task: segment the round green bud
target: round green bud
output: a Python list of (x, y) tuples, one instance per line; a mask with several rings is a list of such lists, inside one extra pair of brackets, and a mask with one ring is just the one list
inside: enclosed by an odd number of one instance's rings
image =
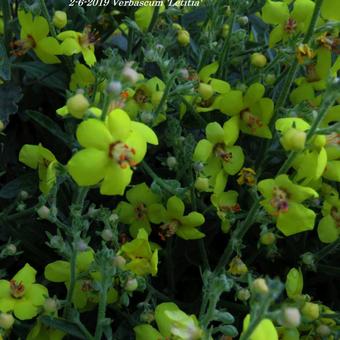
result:
[(211, 85), (203, 83), (200, 83), (197, 90), (200, 95), (201, 95), (204, 100), (206, 100), (212, 97), (214, 93), (214, 91)]
[(5, 253), (11, 256), (15, 255), (17, 251), (17, 248), (15, 244), (9, 244), (7, 245), (6, 245), (5, 249)]
[(66, 105), (69, 113), (76, 118), (80, 119), (84, 116), (86, 112), (89, 107), (89, 103), (85, 96), (80, 93), (78, 93), (68, 99)]
[(250, 58), (251, 64), (256, 67), (261, 68), (263, 68), (267, 63), (267, 58), (261, 53), (253, 53)]
[(113, 266), (114, 266), (121, 269), (125, 266), (126, 262), (125, 258), (119, 255), (118, 255), (113, 258), (113, 264), (112, 262)]
[(329, 336), (331, 333), (331, 329), (326, 325), (322, 324), (318, 326), (316, 330), (317, 334), (318, 334), (323, 337)]
[(264, 278), (258, 278), (253, 281), (251, 286), (253, 291), (259, 294), (265, 295), (266, 294), (269, 292), (269, 288)]
[(122, 85), (120, 81), (111, 81), (108, 85), (106, 90), (107, 90), (108, 93), (111, 93), (115, 95), (119, 95), (121, 93), (122, 89)]
[(44, 303), (43, 307), (45, 312), (50, 314), (55, 313), (58, 309), (58, 301), (56, 299), (52, 298), (47, 298)]
[(166, 159), (166, 163), (169, 169), (174, 169), (177, 165), (177, 161), (176, 157), (172, 156), (170, 156)]
[(67, 22), (67, 14), (65, 12), (61, 11), (56, 11), (54, 14), (53, 19), (53, 23), (56, 28), (61, 29), (66, 26)]
[(143, 123), (148, 124), (152, 122), (154, 118), (153, 114), (150, 112), (143, 111), (140, 115), (140, 118)]
[(24, 190), (20, 191), (19, 196), (19, 197), (21, 200), (25, 200), (28, 199), (29, 195), (27, 191)]
[(4, 125), (3, 121), (0, 120), (0, 134), (5, 128), (5, 123)]
[(301, 311), (302, 315), (309, 321), (313, 321), (319, 318), (320, 312), (319, 305), (314, 303), (308, 302), (306, 302), (302, 308)]
[(307, 252), (302, 255), (302, 262), (307, 265), (313, 265), (315, 260), (314, 256), (311, 252)]
[(260, 237), (260, 243), (267, 246), (273, 245), (276, 241), (276, 237), (274, 233), (272, 232), (264, 232)]
[(238, 19), (238, 24), (239, 22), (240, 26), (246, 26), (248, 24), (249, 20), (250, 19), (246, 16), (240, 16)]
[(195, 181), (195, 188), (199, 191), (205, 192), (206, 191), (209, 189), (209, 179), (204, 177), (198, 177)]
[(285, 150), (294, 151), (300, 151), (304, 149), (306, 140), (306, 134), (304, 131), (300, 131), (295, 128), (289, 128), (283, 135), (280, 140)]
[(237, 291), (237, 296), (236, 294), (237, 299), (241, 301), (245, 301), (249, 300), (250, 296), (250, 291), (248, 289), (242, 288)]
[(101, 234), (102, 239), (107, 242), (111, 241), (113, 238), (113, 233), (111, 229), (104, 229)]
[(188, 31), (182, 29), (178, 31), (177, 38), (178, 43), (182, 46), (186, 46), (190, 44), (190, 35)]
[(230, 26), (228, 24), (224, 24), (222, 28), (222, 30), (221, 34), (223, 38), (226, 38), (228, 35), (230, 30)]
[(138, 282), (136, 278), (129, 278), (126, 282), (124, 287), (126, 291), (131, 292), (132, 292), (138, 288)]
[(316, 135), (313, 140), (313, 145), (318, 148), (320, 148), (324, 147), (327, 141), (326, 138), (326, 136), (322, 135)]
[(287, 307), (283, 309), (282, 314), (282, 318), (281, 322), (285, 327), (290, 328), (295, 328), (299, 326), (301, 321), (301, 315), (298, 309), (294, 307)]
[(6, 313), (1, 313), (0, 316), (0, 327), (6, 330), (10, 329), (13, 325), (15, 320), (12, 314)]
[(271, 74), (267, 74), (264, 80), (266, 81), (264, 82), (268, 85), (273, 85), (275, 82), (277, 78), (275, 74), (269, 73)]
[(43, 219), (48, 219), (50, 216), (50, 209), (46, 206), (45, 205), (41, 206), (41, 207), (37, 209), (37, 213), (40, 218)]

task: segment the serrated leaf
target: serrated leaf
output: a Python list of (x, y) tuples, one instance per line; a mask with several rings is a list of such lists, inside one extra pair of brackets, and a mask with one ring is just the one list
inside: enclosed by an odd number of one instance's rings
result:
[(11, 76), (11, 72), (10, 63), (5, 46), (4, 45), (3, 39), (0, 39), (0, 78), (3, 80), (10, 80)]
[(37, 124), (45, 129), (64, 143), (71, 148), (72, 140), (69, 135), (64, 132), (55, 121), (54, 121), (47, 116), (37, 111), (34, 111), (28, 110), (26, 111), (25, 112), (26, 116)]
[(38, 185), (38, 177), (33, 175), (35, 174), (31, 173), (29, 173), (21, 176), (5, 184), (0, 190), (0, 198), (7, 199), (11, 199), (17, 197), (19, 193), (23, 190), (28, 192), (29, 193), (33, 193), (36, 189)]
[(86, 339), (86, 338), (79, 328), (75, 323), (60, 319), (53, 318), (48, 316), (42, 316), (41, 318), (40, 316), (40, 321), (45, 325), (52, 328), (60, 330), (68, 334), (80, 339)]
[(0, 120), (5, 123), (8, 123), (9, 119), (9, 116), (16, 113), (18, 109), (18, 103), (21, 99), (22, 97), (22, 93), (21, 88), (17, 86), (10, 82), (6, 82), (0, 86)]
[(48, 87), (64, 91), (68, 86), (68, 78), (66, 74), (59, 67), (55, 65), (49, 65), (36, 61), (27, 62), (16, 64), (15, 66), (24, 70), (29, 78), (35, 79), (38, 83), (42, 84)]

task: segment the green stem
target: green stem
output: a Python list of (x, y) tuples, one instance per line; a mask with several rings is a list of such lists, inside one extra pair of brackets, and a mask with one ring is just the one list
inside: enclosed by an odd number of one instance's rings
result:
[(319, 262), (326, 257), (336, 251), (339, 246), (340, 248), (340, 236), (335, 242), (331, 243), (324, 247), (320, 250), (314, 254), (315, 258), (315, 262), (317, 263)]
[(104, 121), (105, 121), (106, 117), (108, 113), (109, 108), (111, 99), (110, 95), (106, 94), (105, 93), (104, 98), (103, 107), (101, 116), (101, 120)]
[(156, 109), (154, 113), (154, 117), (158, 117), (157, 116), (163, 107), (169, 95), (170, 91), (171, 88), (177, 76), (177, 74), (173, 74), (170, 78), (167, 83), (162, 97), (159, 104)]
[(51, 34), (54, 38), (57, 38), (57, 34), (54, 26), (50, 16), (44, 0), (39, 0), (40, 7), (43, 15), (47, 21), (48, 22), (49, 30)]
[(233, 33), (233, 27), (235, 22), (236, 16), (236, 9), (233, 9), (230, 19), (229, 26), (229, 30), (228, 35), (223, 45), (221, 54), (219, 60), (219, 68), (217, 73), (219, 79), (224, 79), (224, 78), (226, 71), (227, 59), (230, 47), (231, 38)]
[(92, 335), (83, 324), (80, 320), (76, 320), (75, 322), (86, 338), (88, 340), (92, 340), (95, 338)]
[(103, 323), (105, 318), (107, 302), (107, 294), (108, 286), (106, 281), (105, 278), (102, 287), (103, 288), (100, 297), (98, 309), (97, 320), (97, 324), (95, 334), (95, 340), (100, 340), (102, 339), (103, 327)]
[(148, 28), (147, 32), (152, 32), (153, 29), (157, 21), (159, 14), (160, 10), (160, 6), (156, 6), (154, 9), (151, 21)]
[(25, 218), (35, 213), (36, 209), (36, 207), (31, 207), (33, 208), (30, 208), (20, 212), (12, 214), (8, 216), (4, 216), (2, 217), (0, 213), (0, 221), (1, 219), (4, 223), (9, 222), (20, 219)]
[(75, 246), (76, 245), (72, 245), (72, 252), (70, 260), (70, 278), (69, 285), (67, 293), (66, 302), (64, 313), (64, 318), (68, 318), (70, 317), (70, 313), (72, 302), (75, 287), (76, 279), (76, 262), (77, 252)]
[(174, 195), (176, 195), (176, 193), (173, 189), (173, 188), (168, 185), (168, 184), (164, 182), (164, 180), (157, 175), (144, 160), (143, 163), (141, 165), (142, 169), (161, 187), (171, 194)]

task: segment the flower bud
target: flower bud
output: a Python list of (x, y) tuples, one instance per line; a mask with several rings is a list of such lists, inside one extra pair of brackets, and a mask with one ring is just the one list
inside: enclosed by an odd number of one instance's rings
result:
[(17, 246), (16, 248), (15, 244), (7, 244), (5, 248), (5, 253), (9, 255), (10, 256), (11, 256), (15, 255), (17, 251)]
[(309, 252), (302, 254), (302, 262), (307, 265), (313, 265), (315, 259), (313, 254)]
[(136, 83), (139, 77), (138, 73), (131, 67), (131, 63), (127, 63), (124, 67), (122, 73), (123, 78), (124, 78), (129, 81), (133, 84)]
[(228, 271), (230, 274), (240, 276), (247, 273), (248, 271), (248, 269), (246, 265), (241, 259), (241, 258), (237, 256), (233, 258), (229, 264), (229, 268)]
[(300, 313), (298, 309), (294, 307), (286, 307), (282, 312), (282, 318), (281, 322), (283, 325), (284, 326), (288, 328), (295, 328), (299, 326), (301, 321), (301, 317)]
[(171, 156), (170, 156), (166, 159), (166, 163), (169, 169), (171, 169), (171, 170), (175, 168), (177, 164), (177, 159), (175, 157)]
[(111, 223), (115, 223), (119, 220), (119, 216), (115, 213), (112, 213), (109, 217), (109, 222)]
[(84, 240), (80, 240), (76, 242), (76, 249), (80, 252), (84, 252), (88, 250), (89, 248), (87, 244)]
[(54, 14), (53, 19), (53, 23), (56, 28), (61, 29), (66, 26), (67, 22), (67, 14), (63, 11), (56, 11)]
[(195, 182), (195, 187), (198, 191), (202, 191), (204, 192), (208, 190), (209, 188), (209, 179), (205, 177), (198, 177)]
[(4, 125), (3, 121), (0, 120), (0, 133), (5, 129), (5, 125)]
[(224, 24), (222, 28), (222, 30), (221, 34), (223, 38), (226, 38), (228, 35), (230, 30), (230, 26), (228, 24)]
[(260, 243), (267, 246), (273, 245), (276, 241), (276, 237), (274, 233), (272, 232), (264, 232), (260, 237)]
[(249, 20), (250, 19), (246, 16), (242, 16), (238, 18), (238, 22), (240, 25), (241, 26), (246, 26), (248, 24)]
[(19, 196), (19, 197), (21, 200), (25, 200), (28, 199), (29, 195), (27, 191), (24, 190), (20, 191)]
[(189, 78), (189, 73), (188, 69), (184, 68), (181, 68), (179, 72), (181, 77), (184, 79), (188, 80)]
[(256, 278), (252, 283), (252, 290), (257, 293), (263, 295), (268, 293), (269, 291), (268, 285), (267, 284), (265, 280), (266, 279), (260, 278)]
[(58, 301), (54, 298), (47, 298), (44, 303), (43, 307), (45, 312), (49, 314), (55, 313), (58, 309)]
[(309, 321), (313, 321), (319, 318), (320, 312), (319, 305), (314, 303), (308, 302), (306, 302), (302, 308), (301, 311), (303, 316)]
[(172, 26), (173, 29), (178, 30), (182, 30), (182, 26), (176, 23), (173, 23)]
[(252, 65), (259, 68), (263, 68), (267, 63), (267, 58), (261, 53), (253, 53), (251, 56), (250, 60)]
[(12, 314), (5, 313), (1, 313), (0, 316), (0, 328), (4, 328), (2, 329), (6, 330), (10, 329), (13, 325), (15, 320)]
[(213, 96), (214, 92), (214, 91), (211, 85), (203, 83), (200, 83), (198, 88), (198, 92), (202, 97), (205, 100), (207, 100)]
[(266, 81), (264, 82), (268, 85), (273, 85), (275, 83), (276, 79), (276, 75), (272, 73), (268, 74), (267, 74), (264, 80)]
[(290, 151), (300, 151), (304, 149), (306, 140), (306, 134), (304, 131), (300, 131), (295, 128), (289, 128), (283, 135), (280, 140), (285, 150)]
[(322, 135), (316, 135), (313, 140), (313, 145), (318, 148), (320, 148), (324, 147), (327, 141), (326, 138), (326, 136)]
[(316, 330), (317, 334), (318, 334), (323, 337), (329, 336), (331, 333), (331, 329), (326, 325), (322, 324), (318, 326)]
[(111, 241), (113, 238), (113, 233), (111, 229), (104, 229), (101, 234), (102, 239), (107, 242)]
[(125, 258), (119, 255), (118, 255), (113, 258), (113, 266), (117, 267), (121, 269), (125, 266), (126, 262)]
[(138, 282), (136, 278), (129, 278), (125, 284), (125, 287), (124, 287), (126, 291), (131, 292), (132, 292), (138, 288)]
[(41, 206), (41, 207), (37, 209), (37, 213), (40, 218), (43, 219), (48, 219), (50, 216), (50, 209), (46, 206), (45, 205)]
[(109, 83), (107, 87), (107, 92), (115, 95), (119, 95), (121, 93), (122, 89), (122, 85), (120, 81), (113, 81)]
[(152, 122), (154, 118), (153, 114), (150, 112), (143, 111), (140, 115), (140, 118), (143, 123), (148, 124)]
[(177, 38), (178, 43), (182, 46), (186, 46), (190, 44), (190, 36), (189, 32), (183, 29), (182, 29), (178, 31)]
[(236, 297), (241, 301), (247, 301), (250, 297), (250, 291), (248, 289), (242, 288), (238, 290), (237, 293)]
[(66, 105), (69, 113), (74, 117), (80, 119), (84, 116), (86, 112), (89, 107), (89, 103), (85, 96), (80, 93), (78, 93), (68, 99)]

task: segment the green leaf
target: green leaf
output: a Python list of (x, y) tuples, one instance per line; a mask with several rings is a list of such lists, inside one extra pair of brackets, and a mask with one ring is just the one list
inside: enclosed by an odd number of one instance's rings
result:
[(38, 185), (38, 177), (33, 174), (36, 172), (31, 172), (16, 178), (13, 180), (5, 184), (0, 190), (0, 198), (6, 199), (10, 199), (14, 198), (23, 190), (29, 192), (27, 193), (31, 193), (35, 192)]
[(52, 328), (61, 330), (62, 331), (70, 335), (80, 339), (86, 339), (86, 338), (83, 334), (79, 328), (75, 323), (67, 321), (60, 319), (53, 318), (48, 316), (42, 316), (41, 318), (40, 316), (40, 321), (45, 325)]
[(3, 39), (0, 39), (0, 78), (3, 80), (10, 80), (11, 76), (11, 72), (10, 63), (5, 46), (4, 45)]
[(22, 96), (22, 92), (20, 87), (15, 86), (12, 82), (6, 82), (0, 86), (0, 120), (6, 124), (9, 120), (9, 116), (16, 113), (18, 109), (18, 107), (17, 103), (21, 100)]
[(26, 72), (26, 76), (35, 79), (39, 83), (44, 85), (48, 87), (60, 90), (64, 92), (66, 87), (68, 89), (68, 82), (67, 75), (58, 66), (54, 65), (49, 65), (36, 61), (27, 62), (16, 64), (15, 66), (22, 69)]
[(71, 147), (72, 141), (71, 137), (69, 135), (62, 131), (62, 130), (57, 123), (47, 116), (37, 111), (26, 110), (25, 113), (29, 118), (30, 119), (56, 137), (61, 141), (70, 147)]

